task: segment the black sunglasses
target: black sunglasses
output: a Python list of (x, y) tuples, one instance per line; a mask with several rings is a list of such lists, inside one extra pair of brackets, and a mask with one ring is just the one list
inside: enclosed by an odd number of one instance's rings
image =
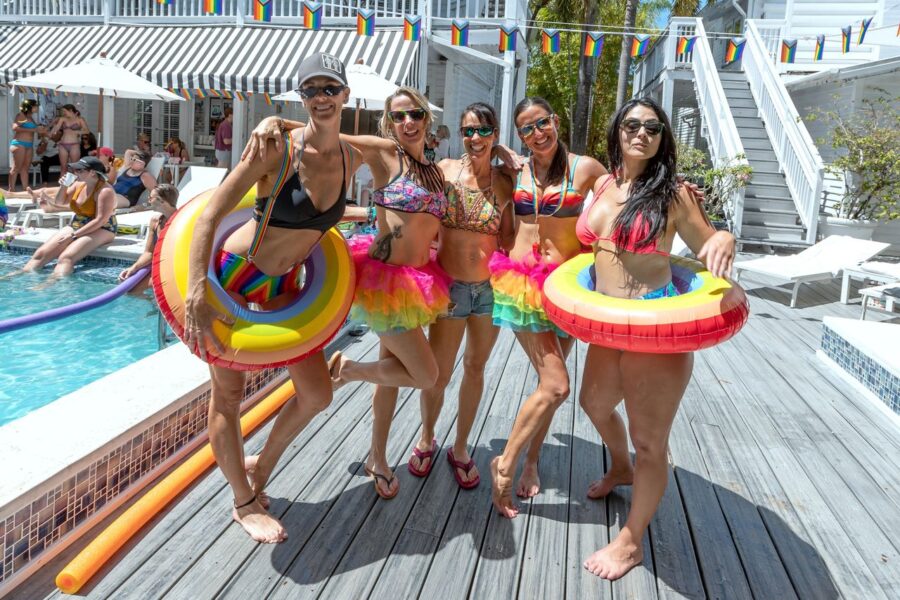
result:
[(420, 109), (388, 111), (388, 115), (391, 121), (396, 124), (404, 122), (408, 116), (412, 121), (420, 121), (424, 119), (426, 115), (426, 109)]
[(306, 100), (309, 100), (315, 97), (321, 93), (328, 97), (334, 97), (340, 94), (346, 87), (342, 85), (330, 85), (326, 86), (306, 86), (299, 89), (298, 91), (301, 97)]
[(649, 120), (643, 122), (637, 119), (626, 119), (621, 124), (621, 128), (628, 133), (633, 134), (638, 133), (642, 127), (645, 129), (648, 135), (653, 136), (660, 134), (664, 129), (665, 127), (663, 123), (657, 120)]
[(517, 128), (518, 133), (524, 138), (529, 137), (534, 134), (536, 129), (543, 131), (552, 126), (552, 120), (553, 114), (539, 119), (533, 123), (522, 126)]
[(468, 126), (459, 128), (460, 134), (467, 139), (473, 137), (475, 133), (478, 133), (480, 137), (487, 137), (493, 135), (495, 128), (490, 126), (481, 126), (477, 127)]

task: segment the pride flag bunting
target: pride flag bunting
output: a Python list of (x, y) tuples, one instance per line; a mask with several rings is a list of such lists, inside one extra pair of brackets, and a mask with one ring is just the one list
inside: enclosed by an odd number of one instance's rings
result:
[(172, 0), (157, 0), (159, 5), (168, 5), (172, 4)]
[(631, 50), (630, 54), (632, 58), (643, 56), (649, 50), (651, 37), (647, 35), (636, 34), (632, 40)]
[(322, 17), (322, 4), (320, 3), (308, 1), (303, 1), (302, 6), (302, 17), (303, 27), (315, 31), (320, 30)]
[(197, 88), (194, 91), (194, 96), (197, 98), (201, 99), (206, 98), (207, 94), (201, 89)]
[(542, 39), (542, 52), (546, 54), (555, 54), (560, 52), (560, 31), (553, 29), (542, 29), (541, 35)]
[(375, 11), (372, 9), (369, 10), (360, 8), (357, 13), (357, 34), (360, 36), (373, 36), (375, 28)]
[(273, 9), (272, 4), (272, 0), (254, 0), (253, 13), (253, 17), (255, 21), (269, 22), (271, 21)]
[(813, 57), (814, 61), (818, 61), (822, 60), (824, 52), (825, 36), (824, 34), (816, 36), (816, 43)]
[(421, 37), (421, 16), (404, 16), (404, 23), (403, 40), (414, 42), (420, 41)]
[(742, 55), (745, 45), (746, 40), (743, 38), (732, 38), (728, 40), (725, 57), (725, 65), (741, 60)]
[(780, 62), (785, 63), (795, 63), (797, 44), (797, 39), (782, 39)]
[(223, 0), (204, 0), (204, 13), (210, 14), (221, 15), (223, 8)]
[(499, 52), (516, 51), (519, 27), (515, 26), (507, 27), (501, 24), (500, 28), (499, 39)]
[(453, 19), (451, 26), (451, 44), (455, 46), (468, 46), (469, 26), (469, 20), (461, 20)]
[(605, 38), (604, 34), (600, 32), (591, 32), (589, 31), (585, 33), (583, 56), (597, 58), (601, 56)]
[(850, 51), (850, 47), (852, 31), (852, 26), (848, 26), (841, 29), (842, 34), (841, 43), (841, 49), (842, 53), (847, 53)]
[(234, 91), (232, 93), (234, 99), (242, 101), (244, 101), (247, 95), (248, 95), (246, 92)]
[(857, 44), (860, 45), (863, 43), (865, 36), (872, 21), (874, 17), (862, 20), (858, 34)]
[(696, 36), (683, 36), (679, 38), (676, 49), (676, 55), (683, 55), (691, 53), (693, 50), (694, 45), (696, 41)]

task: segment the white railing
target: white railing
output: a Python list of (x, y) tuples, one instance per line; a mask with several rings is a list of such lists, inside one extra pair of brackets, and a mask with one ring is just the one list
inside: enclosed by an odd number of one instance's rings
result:
[(8, 21), (71, 21), (75, 22), (86, 21), (102, 21), (106, 10), (106, 0), (5, 0), (0, 3), (0, 19)]
[[(701, 116), (704, 123), (712, 161), (717, 166), (730, 162), (734, 164), (747, 164), (744, 149), (725, 94), (701, 19), (695, 19), (696, 27), (696, 39), (693, 55), (694, 82)], [(744, 189), (740, 188), (734, 191), (730, 202), (725, 206), (733, 225), (733, 231), (736, 236), (740, 236), (743, 213)]]
[(814, 142), (800, 118), (799, 114), (776, 69), (772, 52), (779, 52), (768, 48), (754, 20), (747, 20), (745, 34), (747, 41), (742, 60), (742, 65), (771, 142), (802, 222), (806, 229), (806, 242), (815, 243), (819, 209), (824, 179), (824, 165)]

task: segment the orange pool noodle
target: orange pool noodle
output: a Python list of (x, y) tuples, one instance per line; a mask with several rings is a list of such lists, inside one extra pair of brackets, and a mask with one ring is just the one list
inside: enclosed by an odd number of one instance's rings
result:
[[(208, 442), (192, 456), (146, 493), (102, 532), (69, 563), (56, 577), (56, 585), (63, 593), (74, 594), (134, 535), (149, 521), (210, 467), (216, 462)], [(251, 409), (241, 419), (241, 432), (245, 436), (259, 426), (294, 395), (294, 387), (290, 380), (277, 388)]]

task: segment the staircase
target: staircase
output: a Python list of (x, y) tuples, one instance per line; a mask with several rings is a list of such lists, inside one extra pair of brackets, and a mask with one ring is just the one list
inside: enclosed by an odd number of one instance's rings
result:
[(784, 177), (780, 170), (778, 161), (744, 73), (739, 71), (720, 71), (718, 74), (749, 163), (753, 170), (752, 180), (745, 190), (741, 238), (743, 242), (804, 243), (806, 233)]

